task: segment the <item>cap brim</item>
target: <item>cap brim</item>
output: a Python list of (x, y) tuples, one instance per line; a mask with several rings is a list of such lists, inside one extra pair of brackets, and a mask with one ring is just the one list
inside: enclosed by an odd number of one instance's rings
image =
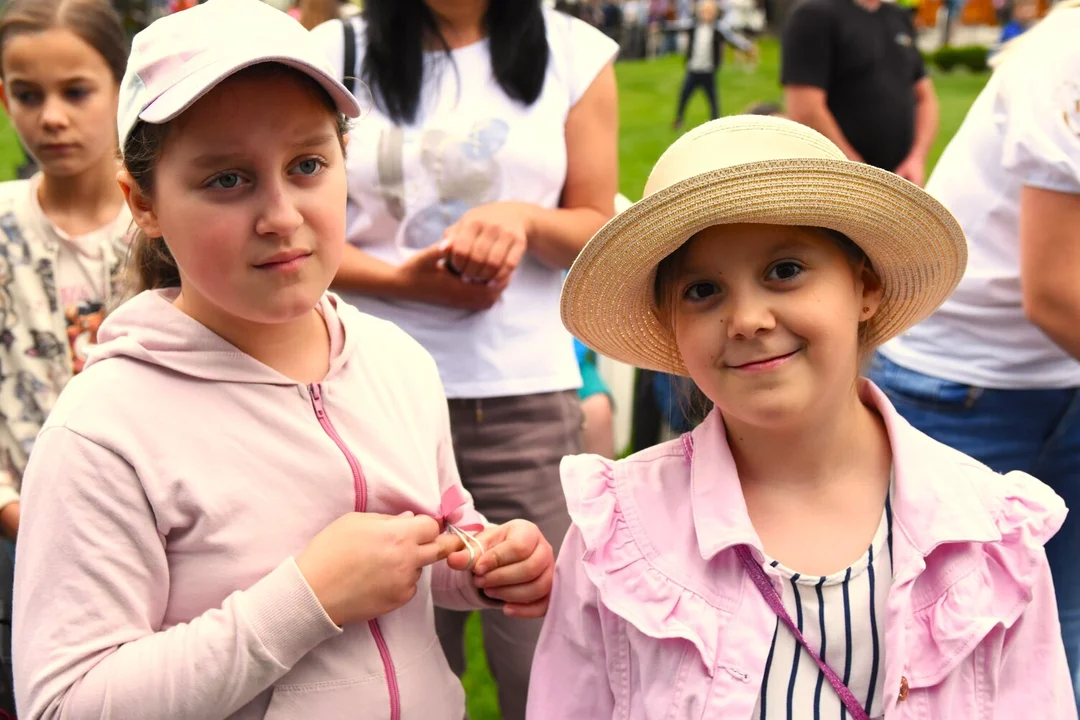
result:
[(916, 185), (872, 166), (831, 159), (791, 159), (742, 164), (690, 177), (645, 198), (610, 220), (584, 248), (568, 273), (561, 299), (561, 316), (568, 330), (596, 352), (637, 367), (682, 375), (687, 374), (673, 336), (659, 317), (653, 297), (657, 265), (698, 231), (719, 224), (750, 223), (823, 227), (844, 233), (865, 252), (883, 285), (884, 299), (867, 327), (866, 342), (876, 345), (898, 335), (932, 313), (955, 290), (967, 265), (967, 244), (961, 228), (945, 207)]
[(265, 63), (279, 63), (293, 68), (309, 76), (327, 91), (339, 111), (349, 118), (360, 117), (362, 109), (355, 97), (338, 81), (317, 66), (295, 57), (274, 55), (273, 56), (247, 57), (241, 61), (225, 60), (201, 68), (171, 87), (146, 107), (139, 115), (139, 119), (152, 124), (165, 123), (177, 117), (224, 80), (246, 68)]

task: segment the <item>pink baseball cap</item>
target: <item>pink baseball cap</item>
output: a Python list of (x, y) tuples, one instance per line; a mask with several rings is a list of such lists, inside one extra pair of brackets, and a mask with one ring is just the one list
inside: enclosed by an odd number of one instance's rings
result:
[(361, 107), (353, 95), (338, 81), (326, 55), (312, 36), (294, 19), (260, 0), (209, 0), (204, 4), (158, 19), (134, 37), (126, 72), (120, 87), (118, 129), (121, 149), (139, 120), (154, 124), (164, 123), (178, 116), (222, 81), (244, 68), (267, 62), (281, 63), (310, 76), (327, 91), (341, 113), (352, 118), (360, 116)]

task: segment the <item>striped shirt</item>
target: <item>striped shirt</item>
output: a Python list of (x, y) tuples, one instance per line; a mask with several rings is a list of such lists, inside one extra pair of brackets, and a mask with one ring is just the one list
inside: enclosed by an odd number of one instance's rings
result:
[[(807, 641), (861, 702), (869, 717), (883, 716), (884, 652), (884, 621), (887, 597), (892, 581), (891, 532), (891, 504), (887, 499), (884, 513), (871, 546), (861, 559), (847, 569), (826, 577), (801, 575), (769, 559), (770, 563), (784, 580), (782, 597), (785, 608)], [(824, 675), (788, 629), (778, 621), (765, 669), (754, 720), (844, 720), (850, 716)]]

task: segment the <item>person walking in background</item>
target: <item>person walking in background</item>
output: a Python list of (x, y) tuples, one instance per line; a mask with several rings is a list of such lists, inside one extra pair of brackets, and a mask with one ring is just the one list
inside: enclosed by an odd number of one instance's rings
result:
[(756, 55), (756, 46), (744, 37), (731, 30), (723, 20), (718, 20), (718, 6), (714, 0), (701, 0), (696, 7), (697, 22), (689, 32), (685, 77), (679, 97), (673, 128), (677, 130), (682, 128), (687, 104), (696, 90), (704, 90), (708, 101), (711, 119), (717, 119), (721, 113), (717, 93), (717, 74), (722, 64), (725, 39), (741, 50), (752, 55)]
[(1039, 4), (1038, 0), (1016, 0), (1012, 5), (1011, 18), (1004, 24), (999, 42), (1001, 46), (1024, 33), (1038, 20)]
[[(8, 543), (17, 540), (21, 517), (20, 487), (27, 459), (45, 420), (65, 384), (82, 369), (106, 311), (116, 298), (131, 218), (117, 182), (117, 98), (127, 59), (127, 39), (121, 19), (107, 0), (11, 0), (0, 15), (0, 98), (11, 122), (39, 171), (29, 179), (0, 184), (0, 475), (0, 532)], [(10, 547), (0, 554), (3, 601), (0, 666), (8, 692), (0, 688), (0, 705), (13, 710), (10, 689), (10, 601), (12, 552)]]
[[(434, 355), (450, 401), (454, 447), (464, 483), (487, 518), (524, 517), (536, 522), (557, 551), (569, 523), (557, 469), (563, 456), (579, 451), (582, 443), (581, 380), (571, 340), (559, 321), (558, 300), (564, 272), (593, 233), (612, 215), (617, 188), (617, 104), (613, 62), (618, 46), (587, 23), (542, 7), (539, 0), (366, 0), (362, 19), (324, 24), (313, 31), (342, 78), (360, 78), (376, 100), (350, 144), (348, 246), (334, 285), (348, 301), (403, 328)], [(506, 720), (521, 720), (539, 621), (515, 623), (498, 613), (482, 613), (485, 646)], [(439, 612), (437, 622), (444, 650), (455, 672), (465, 671), (463, 636), (466, 613)]]
[(818, 130), (842, 149), (848, 158), (894, 172), (917, 185), (923, 185), (927, 157), (937, 134), (939, 115), (936, 94), (916, 44), (916, 34), (910, 14), (904, 9), (882, 0), (805, 0), (794, 7), (783, 32), (781, 81), (785, 88), (785, 107), (790, 118)]
[(1020, 470), (1036, 474), (1060, 494), (1072, 510), (1061, 531), (1046, 547), (1056, 586), (1063, 637), (1074, 681), (1080, 676), (1080, 516), (1075, 515), (1080, 506), (1080, 299), (1076, 279), (1080, 271), (1080, 42), (1080, 0), (1067, 0), (995, 58), (996, 69), (935, 168), (927, 188), (954, 213), (966, 233), (970, 250), (969, 269), (955, 292), (935, 314), (880, 349), (870, 374), (909, 422), (928, 434), (1001, 472)]
[(459, 481), (450, 439), (449, 416), (431, 355), (393, 324), (362, 314), (327, 291), (345, 246), (346, 131), (362, 108), (339, 82), (310, 34), (283, 13), (255, 0), (213, 0), (156, 22), (135, 38), (120, 96), (119, 134), (125, 169), (117, 176), (139, 228), (130, 266), (135, 294), (110, 315), (85, 370), (65, 388), (39, 437), (24, 476), (25, 513), (15, 566), (15, 673), (20, 716), (42, 720), (65, 718), (341, 718), (359, 713), (373, 720), (461, 720), (465, 697), (437, 644), (432, 607), (497, 607), (509, 616), (541, 617), (550, 587), (554, 555), (534, 524), (519, 520), (492, 527), (476, 511)]

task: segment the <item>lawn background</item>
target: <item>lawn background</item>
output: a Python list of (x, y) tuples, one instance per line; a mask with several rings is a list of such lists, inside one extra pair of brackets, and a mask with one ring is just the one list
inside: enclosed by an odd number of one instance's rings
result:
[[(632, 200), (639, 199), (647, 176), (657, 158), (679, 135), (671, 126), (678, 92), (682, 81), (683, 65), (681, 58), (673, 56), (656, 60), (619, 63), (616, 67), (620, 107), (620, 191)], [(741, 113), (753, 104), (766, 101), (779, 102), (783, 94), (779, 82), (779, 48), (775, 41), (766, 40), (761, 43), (760, 62), (751, 72), (728, 59), (720, 74), (720, 98), (722, 114)], [(934, 77), (941, 106), (941, 128), (926, 170), (928, 174), (944, 147), (960, 125), (967, 110), (985, 83), (986, 75), (957, 74)], [(468, 695), (470, 720), (500, 720), (495, 689), (485, 660), (476, 616), (468, 625), (466, 648), (470, 668), (463, 681)], [(24, 158), (18, 140), (5, 115), (0, 112), (0, 182), (13, 179)], [(700, 93), (692, 101), (687, 113), (685, 127), (690, 128), (708, 119), (705, 97)]]

